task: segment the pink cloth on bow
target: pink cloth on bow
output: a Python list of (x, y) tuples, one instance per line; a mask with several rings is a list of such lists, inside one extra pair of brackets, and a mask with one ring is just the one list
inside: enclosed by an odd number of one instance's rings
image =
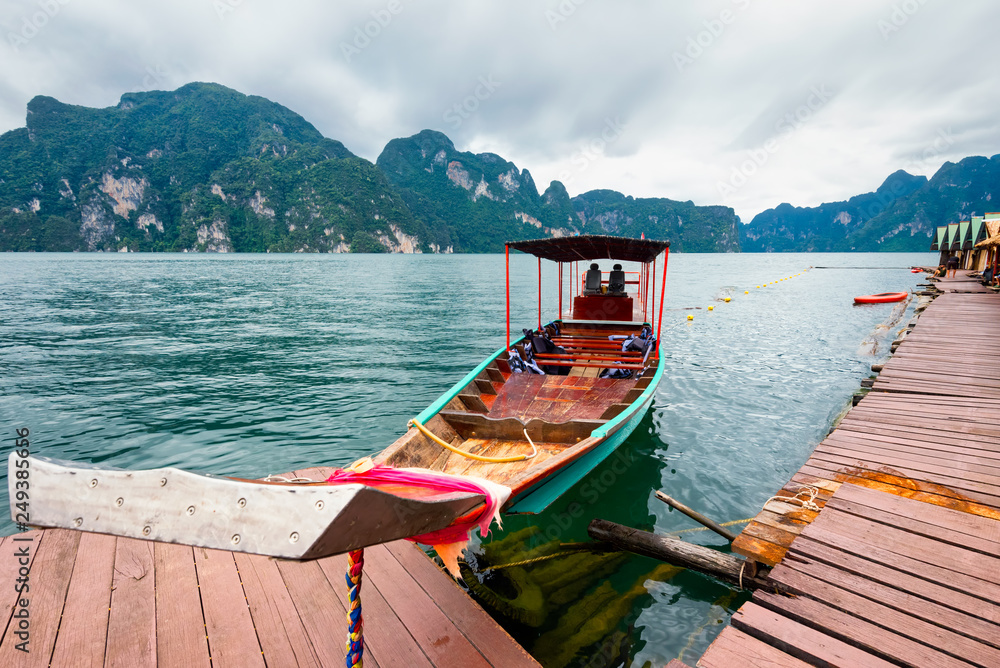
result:
[[(510, 495), (510, 489), (496, 483), (478, 478), (452, 475), (424, 469), (410, 468), (396, 468), (376, 464), (368, 470), (360, 471), (337, 469), (325, 482), (332, 484), (362, 484), (377, 487), (381, 485), (405, 485), (445, 493), (464, 493), (481, 494), (486, 497), (485, 507), (477, 517), (466, 522), (456, 523), (435, 531), (407, 538), (409, 540), (433, 546), (445, 560), (453, 574), (457, 574), (457, 555), (450, 559), (444, 554), (460, 554), (468, 540), (471, 531), (478, 527), (482, 537), (488, 536), (490, 526), (495, 519), (500, 527), (500, 509)], [(443, 549), (443, 545), (458, 544), (452, 549)]]

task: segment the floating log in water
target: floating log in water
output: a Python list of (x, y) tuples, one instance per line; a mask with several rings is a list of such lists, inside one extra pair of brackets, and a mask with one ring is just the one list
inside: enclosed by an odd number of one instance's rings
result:
[(675, 565), (713, 576), (744, 589), (773, 588), (772, 584), (758, 574), (756, 562), (670, 537), (658, 535), (595, 518), (589, 525), (588, 533), (592, 539), (611, 544), (619, 549), (654, 558)]

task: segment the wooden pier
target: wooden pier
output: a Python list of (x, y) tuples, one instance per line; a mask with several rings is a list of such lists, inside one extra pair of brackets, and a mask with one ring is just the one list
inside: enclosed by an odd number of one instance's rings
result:
[[(63, 530), (39, 530), (0, 538), (0, 611), (5, 629), (0, 645), (0, 666), (71, 666), (344, 666), (347, 627), (345, 574), (348, 560), (344, 555), (306, 562), (285, 561), (266, 557)], [(362, 590), (366, 666), (535, 666), (539, 665), (443, 571), (412, 543), (399, 541), (366, 549)], [(14, 551), (27, 547), (32, 560), (29, 578), (29, 654), (18, 650), (15, 585), (19, 569)], [(320, 480), (328, 477), (330, 469), (317, 468), (288, 474)]]
[(963, 275), (937, 284), (943, 294), (930, 303), (879, 374), (871, 391), (820, 445), (777, 496), (802, 500), (772, 500), (735, 541), (733, 550), (773, 568), (768, 577), (783, 594), (761, 590), (733, 616), (732, 621), (696, 664), (703, 668), (730, 666), (978, 666), (985, 668), (1000, 666), (1000, 345), (1000, 297)]

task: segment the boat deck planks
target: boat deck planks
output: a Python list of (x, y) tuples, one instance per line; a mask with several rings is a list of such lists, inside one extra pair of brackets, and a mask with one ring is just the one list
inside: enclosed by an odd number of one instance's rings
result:
[(732, 618), (732, 627), (719, 636), (697, 665), (707, 667), (740, 664), (782, 666), (785, 658), (822, 666), (1000, 666), (1000, 467), (1000, 347), (995, 345), (1000, 317), (1000, 296), (961, 276), (937, 284), (945, 293), (931, 302), (880, 373), (873, 388), (823, 441), (777, 496), (794, 497), (806, 484), (815, 487), (816, 512), (794, 502), (770, 501), (733, 544), (734, 551), (773, 567), (768, 575), (776, 591), (759, 590)]
[[(0, 549), (13, 553), (15, 545), (31, 545), (30, 654), (18, 651), (11, 621), (15, 605), (16, 559), (0, 559), (0, 614), (4, 615), (4, 633), (0, 643), (0, 666), (74, 665), (249, 666), (260, 665), (343, 666), (347, 626), (346, 555), (301, 562), (49, 528), (1, 538)], [(362, 597), (365, 621), (365, 663), (374, 667), (405, 666), (533, 666), (539, 665), (414, 544), (400, 541), (367, 548)], [(320, 480), (328, 476), (330, 469), (318, 468), (288, 474)]]
[(494, 401), (488, 415), (493, 418), (516, 417), (525, 421), (532, 418), (540, 418), (550, 422), (563, 422), (571, 420), (599, 419), (610, 406), (623, 402), (627, 393), (636, 385), (636, 379), (605, 379), (576, 376), (537, 375), (524, 373), (514, 375), (508, 379)]

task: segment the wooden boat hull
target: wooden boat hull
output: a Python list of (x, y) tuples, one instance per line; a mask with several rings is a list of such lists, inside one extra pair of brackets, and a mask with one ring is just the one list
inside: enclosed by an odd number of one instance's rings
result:
[[(552, 450), (544, 461), (497, 465), (463, 462), (461, 456), (449, 454), (412, 430), (377, 456), (376, 461), (394, 466), (418, 466), (453, 473), (479, 476), (510, 487), (513, 493), (503, 509), (507, 513), (540, 513), (616, 450), (635, 429), (653, 402), (655, 391), (664, 370), (662, 351), (658, 349), (641, 379), (629, 381), (591, 381), (591, 385), (602, 382), (607, 386), (623, 383), (624, 398), (606, 409), (599, 419), (594, 415), (557, 422), (550, 421), (523, 411), (516, 418), (495, 409), (503, 400), (501, 387), (513, 383), (532, 386), (539, 396), (560, 391), (560, 383), (587, 383), (569, 380), (564, 376), (507, 376), (503, 382), (492, 383), (499, 396), (474, 395), (477, 387), (489, 391), (489, 378), (497, 378), (508, 349), (502, 348), (489, 357), (420, 414), (417, 419), (445, 441), (465, 444), (458, 447), (488, 455), (498, 449), (507, 454), (531, 451), (533, 442), (548, 440)], [(588, 322), (587, 326), (602, 331), (620, 331), (624, 328), (640, 328), (643, 323), (621, 322)], [(571, 387), (569, 394), (578, 393), (585, 388)], [(518, 434), (522, 426), (531, 440)]]

